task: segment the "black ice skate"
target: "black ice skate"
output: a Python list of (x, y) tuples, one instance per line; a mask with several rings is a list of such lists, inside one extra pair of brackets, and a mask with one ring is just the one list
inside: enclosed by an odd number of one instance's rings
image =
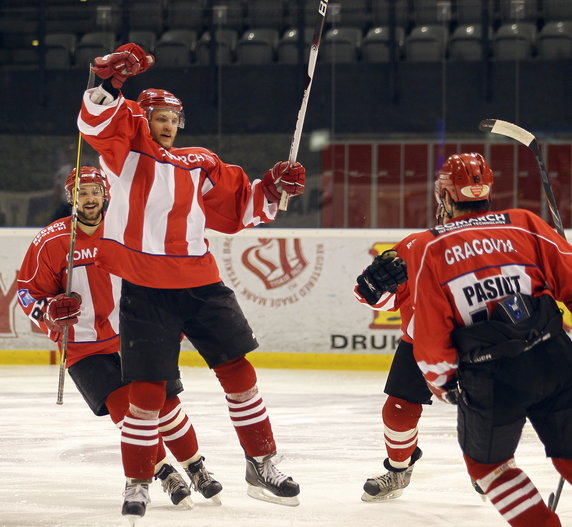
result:
[(210, 472), (208, 472), (203, 462), (204, 457), (201, 457), (198, 461), (192, 463), (185, 469), (191, 481), (191, 485), (194, 490), (200, 492), (204, 498), (212, 500), (215, 504), (219, 505), (222, 503), (219, 495), (222, 490), (222, 485), (217, 481), (213, 479)]
[(191, 508), (193, 507), (193, 503), (190, 497), (191, 493), (190, 488), (176, 469), (171, 464), (164, 464), (161, 468), (155, 475), (155, 478), (160, 480), (163, 489), (169, 496), (174, 505), (183, 504)]
[(384, 462), (384, 466), (388, 471), (387, 473), (373, 478), (369, 478), (363, 486), (364, 492), (362, 496), (362, 501), (370, 502), (383, 501), (396, 498), (402, 495), (403, 489), (409, 485), (415, 462), (421, 457), (422, 452), (417, 446), (411, 457), (410, 465), (406, 468), (402, 469), (398, 469), (391, 466), (387, 457)]
[(138, 520), (144, 516), (146, 511), (146, 505), (151, 501), (149, 496), (148, 487), (149, 480), (138, 480), (128, 478), (126, 484), (124, 494), (124, 501), (122, 509), (122, 515), (124, 515), (128, 521), (130, 526), (135, 526)]
[(298, 495), (300, 491), (299, 486), (293, 479), (282, 474), (270, 460), (277, 453), (274, 452), (265, 456), (260, 456), (254, 457), (246, 456), (246, 480), (248, 484), (247, 494), (251, 497), (265, 501), (291, 506), (295, 506), (299, 505)]

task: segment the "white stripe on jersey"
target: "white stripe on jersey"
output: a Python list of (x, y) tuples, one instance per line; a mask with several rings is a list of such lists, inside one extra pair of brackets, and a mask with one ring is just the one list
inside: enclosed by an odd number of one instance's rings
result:
[[(242, 220), (243, 225), (248, 225), (251, 223), (255, 226), (261, 223), (262, 220), (260, 216), (254, 216), (254, 202), (252, 198), (248, 204), (244, 214)], [(278, 208), (278, 203), (269, 203), (265, 198), (264, 200), (263, 211), (267, 217), (272, 219), (276, 216)], [(255, 180), (252, 184), (253, 194), (254, 196), (255, 188), (263, 182), (260, 180)]]
[[(119, 333), (119, 303), (117, 300), (114, 305), (113, 309), (109, 315), (108, 320), (111, 326), (113, 331), (117, 334)], [(115, 275), (110, 274), (112, 293), (113, 299), (120, 299), (121, 293), (121, 289), (122, 279)]]
[(214, 186), (209, 178), (208, 177), (204, 180), (202, 188), (202, 194), (203, 196), (209, 192)]
[(36, 259), (36, 266), (33, 275), (28, 279), (24, 279), (18, 276), (18, 281), (24, 283), (28, 283), (34, 280), (40, 268), (40, 264), (39, 262), (42, 251), (46, 245), (47, 242), (54, 240), (62, 236), (65, 236), (69, 238), (70, 234), (69, 232), (64, 232), (64, 233), (56, 235), (47, 239), (43, 241), (41, 247), (37, 252)]
[(108, 105), (98, 105), (91, 101), (90, 97), (95, 88), (85, 91), (83, 99), (84, 103), (89, 112), (90, 115), (97, 116), (115, 106), (115, 110), (109, 118), (96, 126), (89, 125), (81, 119), (81, 112), (79, 115), (77, 121), (78, 128), (82, 134), (97, 136), (109, 125), (117, 112), (124, 102), (124, 98), (120, 96), (112, 103)]
[(173, 209), (173, 205), (175, 197), (175, 179), (174, 175), (175, 167), (169, 164), (156, 162), (155, 167), (154, 178), (145, 207), (143, 223), (142, 244), (142, 251), (149, 254), (165, 254), (165, 242), (167, 230), (167, 225), (169, 212)]
[(86, 266), (73, 267), (72, 284), (72, 291), (79, 293), (82, 297), (81, 308), (81, 314), (78, 319), (78, 323), (73, 326), (74, 330), (73, 342), (93, 342), (97, 340), (97, 334), (94, 328), (95, 320), (95, 312), (89, 283), (88, 279)]
[(139, 160), (140, 154), (135, 152), (130, 152), (127, 157), (121, 175), (111, 186), (110, 191), (110, 199), (108, 215), (113, 217), (113, 221), (105, 221), (103, 238), (112, 239), (122, 244), (124, 243), (124, 232), (127, 225), (129, 214), (129, 198), (134, 176)]
[(431, 384), (438, 387), (442, 386), (449, 380), (451, 373), (457, 369), (457, 364), (444, 361), (442, 361), (436, 364), (430, 364), (425, 361), (417, 361), (418, 367), (426, 378), (428, 374), (432, 374), (436, 376), (435, 380), (431, 380)]
[(198, 203), (198, 191), (201, 173), (201, 168), (196, 168), (191, 170), (189, 174), (192, 180), (194, 188), (190, 213), (187, 217), (186, 228), (186, 240), (188, 244), (188, 254), (198, 256), (204, 255), (207, 251), (207, 247), (204, 238), (204, 233), (206, 221), (203, 211)]

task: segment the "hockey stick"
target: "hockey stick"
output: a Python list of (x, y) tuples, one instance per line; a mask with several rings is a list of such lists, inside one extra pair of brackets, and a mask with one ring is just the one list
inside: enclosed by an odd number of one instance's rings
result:
[[(291, 166), (296, 162), (300, 142), (313, 78), (322, 33), (325, 21), (328, 4), (328, 0), (319, 0), (318, 11), (318, 15), (315, 25), (312, 44), (310, 49), (307, 75), (300, 108), (298, 114), (288, 160)], [(289, 195), (284, 191), (282, 191), (279, 207), (280, 210), (286, 211), (288, 207)]]
[(536, 139), (534, 135), (522, 128), (512, 123), (496, 119), (485, 119), (480, 122), (479, 127), (480, 131), (486, 131), (509, 137), (528, 147), (534, 155), (539, 168), (542, 183), (549, 207), (557, 232), (564, 238), (566, 238), (564, 231), (562, 222), (551, 185), (549, 181), (546, 167)]
[[(479, 127), (480, 131), (486, 131), (509, 137), (530, 148), (536, 159), (539, 169), (544, 190), (549, 205), (550, 211), (557, 231), (565, 240), (566, 237), (560, 215), (548, 176), (547, 170), (536, 139), (534, 135), (522, 128), (512, 123), (496, 119), (485, 119), (480, 122)], [(564, 484), (564, 479), (561, 475), (556, 491), (551, 493), (548, 500), (548, 507), (555, 512)]]
[[(70, 296), (72, 285), (72, 278), (74, 257), (77, 228), (77, 210), (79, 186), (79, 181), (81, 165), (82, 136), (80, 131), (78, 137), (76, 163), (73, 193), (70, 230), (70, 242), (68, 254), (67, 276), (65, 294)], [(67, 352), (69, 327), (65, 325), (62, 336), (62, 349), (60, 359), (57, 397), (56, 404), (63, 405), (63, 395), (65, 376), (65, 365)], [(89, 66), (89, 76), (87, 85), (87, 89), (94, 87), (95, 77), (91, 69), (91, 63)]]

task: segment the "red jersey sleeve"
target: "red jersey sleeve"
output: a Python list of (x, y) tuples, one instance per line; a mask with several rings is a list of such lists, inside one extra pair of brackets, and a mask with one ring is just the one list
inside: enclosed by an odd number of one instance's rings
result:
[(529, 230), (534, 233), (537, 241), (538, 252), (541, 263), (541, 267), (545, 276), (547, 284), (555, 298), (563, 302), (569, 310), (572, 310), (572, 282), (569, 278), (572, 274), (572, 246), (558, 234), (544, 220), (531, 213), (525, 214), (530, 225)]
[[(378, 302), (374, 305), (369, 305), (363, 297), (357, 292), (357, 286), (354, 287), (354, 295), (359, 302), (377, 311), (400, 311), (401, 319), (401, 330), (407, 341), (412, 341), (413, 337), (411, 324), (413, 312), (411, 296), (411, 287), (408, 279), (406, 282), (399, 285), (397, 293), (384, 292), (380, 297)], [(415, 269), (416, 255), (416, 241), (421, 233), (414, 233), (409, 235), (395, 245), (392, 249), (396, 251), (398, 256), (404, 260), (407, 264), (408, 270), (408, 277), (411, 277), (411, 269)]]
[(110, 105), (99, 105), (91, 101), (90, 96), (94, 89), (85, 91), (77, 123), (80, 131), (85, 139), (99, 154), (105, 167), (116, 175), (120, 174), (124, 163), (130, 151), (138, 146), (133, 144), (140, 135), (141, 128), (148, 130), (148, 122), (140, 107), (133, 101), (125, 99), (121, 94)]
[(207, 174), (213, 186), (203, 197), (206, 220), (206, 227), (227, 234), (232, 234), (246, 228), (273, 221), (278, 209), (277, 203), (269, 203), (265, 198), (260, 180), (256, 179), (251, 183), (243, 169), (237, 165), (227, 164), (221, 161), (218, 157), (211, 153), (219, 163)]
[(417, 293), (415, 306), (413, 314), (414, 320), (413, 326), (414, 354), (418, 365), (428, 382), (438, 387), (442, 386), (453, 377), (457, 368), (457, 350), (452, 346), (451, 332), (455, 326), (455, 318), (450, 300), (447, 298), (445, 290), (441, 286), (431, 263), (424, 262), (417, 275), (416, 286)]
[(58, 294), (64, 292), (59, 279), (62, 271), (59, 267), (59, 260), (52, 258), (52, 252), (47, 250), (46, 243), (49, 239), (53, 243), (59, 243), (53, 239), (64, 236), (66, 241), (70, 238), (67, 226), (67, 222), (59, 221), (42, 230), (37, 234), (29, 248), (20, 267), (17, 278), (18, 288), (18, 303), (30, 319), (55, 342), (61, 333), (52, 334), (43, 321), (44, 314), (49, 300)]

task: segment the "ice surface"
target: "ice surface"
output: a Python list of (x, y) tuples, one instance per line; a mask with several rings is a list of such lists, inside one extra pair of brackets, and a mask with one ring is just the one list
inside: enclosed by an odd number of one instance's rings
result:
[[(490, 503), (484, 503), (471, 487), (456, 440), (454, 407), (438, 402), (426, 408), (420, 423), (420, 445), (424, 453), (403, 496), (387, 503), (364, 503), (360, 501), (364, 479), (383, 472), (382, 461), (385, 456), (382, 440), (381, 410), (386, 373), (258, 369), (259, 386), (267, 406), (282, 459), (279, 468), (301, 484), (300, 507), (293, 508), (256, 501), (246, 495), (244, 458), (228, 417), (224, 397), (215, 377), (207, 368), (182, 368), (182, 378), (186, 389), (181, 398), (195, 426), (206, 464), (223, 486), (222, 507), (213, 506), (194, 492), (195, 509), (175, 508), (156, 481), (150, 488), (152, 501), (139, 527), (315, 527), (374, 527), (498, 526), (507, 525)], [(108, 417), (94, 417), (68, 377), (62, 406), (55, 405), (58, 374), (57, 366), (1, 366), (0, 371), (0, 521), (1, 527), (82, 526), (110, 527), (127, 525), (120, 512), (124, 482), (119, 451), (119, 433)], [(516, 456), (517, 463), (527, 472), (545, 499), (555, 489), (559, 478), (531, 427), (527, 425)], [(566, 484), (558, 508), (563, 525), (572, 524), (572, 491)]]

